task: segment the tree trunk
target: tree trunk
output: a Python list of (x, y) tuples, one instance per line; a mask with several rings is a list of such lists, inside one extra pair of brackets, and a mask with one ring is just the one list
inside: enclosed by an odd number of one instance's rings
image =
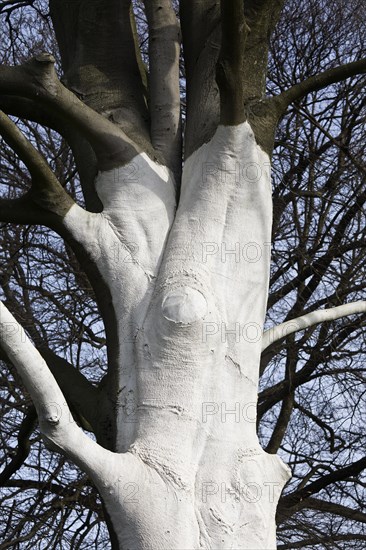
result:
[(174, 182), (171, 173), (142, 154), (123, 167), (99, 174), (96, 188), (104, 207), (102, 214), (91, 214), (74, 205), (65, 217), (64, 224), (92, 256), (110, 289), (118, 326), (118, 375), (113, 381), (117, 398), (116, 449), (121, 455), (112, 455), (102, 474), (94, 478), (104, 500), (122, 548), (127, 549), (266, 548), (275, 548), (275, 515), (277, 500), (289, 475), (288, 470), (277, 456), (265, 454), (258, 442), (255, 417), (261, 344), (269, 275), (271, 218), (270, 160), (257, 144), (249, 122), (234, 126), (219, 126), (212, 140), (197, 150), (185, 161), (179, 207), (174, 219)]

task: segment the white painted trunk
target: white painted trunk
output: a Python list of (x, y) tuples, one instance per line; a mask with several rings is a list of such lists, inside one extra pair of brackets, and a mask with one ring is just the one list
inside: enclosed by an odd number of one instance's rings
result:
[(255, 417), (262, 332), (266, 306), (270, 263), (271, 199), (269, 158), (256, 143), (249, 123), (234, 127), (219, 127), (213, 139), (193, 154), (184, 165), (182, 189), (178, 211), (174, 212), (174, 182), (169, 171), (140, 154), (125, 168), (99, 174), (97, 188), (104, 207), (103, 214), (90, 214), (75, 205), (66, 215), (65, 224), (96, 260), (103, 278), (110, 288), (119, 324), (120, 363), (118, 422), (118, 453), (106, 453), (102, 471), (91, 473), (104, 499), (122, 548), (126, 550), (275, 549), (275, 515), (277, 500), (290, 472), (279, 458), (262, 450), (257, 439)]

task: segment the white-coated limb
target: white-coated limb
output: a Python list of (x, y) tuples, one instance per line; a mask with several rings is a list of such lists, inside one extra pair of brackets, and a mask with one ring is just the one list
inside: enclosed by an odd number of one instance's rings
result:
[(315, 311), (291, 320), (285, 322), (271, 328), (264, 332), (262, 340), (262, 352), (271, 344), (289, 335), (326, 321), (332, 321), (350, 315), (364, 313), (366, 312), (366, 301), (357, 301), (332, 308)]
[(95, 479), (100, 476), (110, 453), (88, 437), (75, 422), (61, 390), (43, 358), (27, 336), (23, 328), (15, 319), (4, 304), (0, 301), (0, 345), (20, 375), (26, 388), (30, 395), (37, 410), (41, 432), (48, 444), (65, 454), (81, 467)]

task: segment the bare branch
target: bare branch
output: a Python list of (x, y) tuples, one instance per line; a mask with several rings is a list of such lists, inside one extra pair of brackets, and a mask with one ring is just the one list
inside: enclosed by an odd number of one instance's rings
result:
[[(57, 215), (62, 216), (67, 212), (74, 203), (73, 199), (66, 193), (42, 156), (25, 137), (12, 120), (0, 110), (0, 133), (6, 142), (10, 145), (27, 167), (32, 177), (32, 190), (29, 195), (36, 204)], [(28, 201), (23, 198), (22, 205), (19, 200), (16, 206), (26, 205)]]
[(103, 458), (103, 448), (86, 436), (73, 420), (69, 409), (60, 388), (44, 360), (27, 336), (22, 328), (2, 302), (0, 302), (0, 346), (19, 372), (36, 408), (41, 431), (47, 441), (58, 450), (65, 453), (77, 463), (83, 465), (84, 469), (89, 470), (93, 463), (98, 468), (102, 465), (98, 464)]
[[(345, 541), (349, 542), (360, 541), (366, 541), (366, 535), (354, 533), (338, 534), (331, 533), (330, 535), (324, 536), (320, 536), (318, 535), (295, 542), (296, 541), (291, 540), (290, 544), (282, 544), (277, 547), (277, 550), (292, 550), (299, 549), (320, 547), (321, 544), (325, 549), (327, 544), (329, 548), (334, 548), (336, 543)], [(350, 548), (350, 545), (347, 546)]]
[[(80, 490), (80, 481), (76, 481), (68, 486), (61, 485), (54, 482), (50, 482), (46, 483), (42, 480), (28, 479), (11, 479), (4, 484), (5, 487), (19, 488), (22, 490), (31, 489), (35, 489), (41, 493), (45, 492), (54, 494), (62, 497), (69, 502), (74, 500), (84, 505), (88, 508), (95, 503), (90, 499), (90, 495), (84, 495)], [(98, 509), (97, 504), (94, 509)]]
[(262, 340), (262, 352), (271, 344), (296, 332), (326, 321), (332, 321), (347, 316), (366, 312), (366, 301), (358, 301), (328, 309), (318, 310), (280, 324), (265, 331)]
[[(309, 418), (322, 429), (324, 433), (326, 438), (330, 443), (330, 452), (334, 452), (340, 448), (344, 444), (344, 440), (340, 437), (335, 434), (334, 430), (331, 426), (309, 410), (304, 407), (299, 403), (295, 401), (294, 404), (294, 408), (297, 408), (301, 413), (305, 415)], [(341, 443), (336, 447), (335, 443), (336, 439)]]
[(180, 28), (170, 0), (145, 0), (144, 2), (149, 28), (149, 88), (150, 98), (149, 103), (151, 119), (151, 131), (152, 143), (156, 150), (161, 152), (167, 165), (178, 177), (181, 169), (181, 127), (180, 104), (179, 73), (180, 39)]
[(311, 497), (305, 501), (305, 507), (307, 508), (314, 509), (333, 514), (348, 518), (354, 521), (358, 521), (366, 524), (366, 513), (344, 506), (338, 503), (334, 503), (328, 502), (324, 500)]
[(35, 408), (32, 405), (28, 410), (22, 421), (18, 435), (18, 445), (16, 453), (8, 465), (7, 464), (0, 474), (0, 485), (3, 486), (5, 482), (7, 482), (14, 473), (19, 470), (29, 454), (30, 448), (30, 437), (36, 425), (37, 417)]
[(242, 75), (244, 51), (248, 28), (245, 21), (243, 4), (242, 0), (221, 0), (221, 25), (222, 31), (221, 48), (217, 66), (217, 72), (216, 77), (220, 92), (220, 123), (227, 125), (237, 125), (245, 120), (243, 79)]
[(348, 477), (359, 475), (366, 467), (366, 458), (364, 457), (359, 460), (344, 467), (339, 467), (330, 473), (323, 476), (301, 489), (282, 497), (280, 506), (289, 507), (293, 506), (334, 483), (339, 482), (346, 481)]
[(347, 506), (344, 506), (338, 503), (334, 503), (318, 498), (310, 497), (305, 500), (299, 502), (294, 506), (287, 508), (282, 504), (282, 499), (280, 499), (276, 517), (278, 523), (282, 523), (293, 514), (303, 509), (308, 509), (319, 510), (328, 513), (344, 517), (358, 522), (366, 523), (366, 513), (351, 508)]
[(274, 98), (280, 107), (282, 115), (290, 104), (300, 99), (309, 93), (319, 90), (331, 84), (342, 81), (356, 75), (366, 73), (366, 59), (362, 59), (360, 60), (345, 64), (338, 67), (332, 68), (316, 75), (312, 76), (301, 82), (293, 86), (278, 96)]
[(13, 95), (29, 98), (41, 102), (47, 107), (54, 110), (85, 137), (93, 147), (99, 163), (99, 169), (106, 170), (120, 165), (132, 159), (140, 150), (116, 125), (86, 105), (60, 83), (55, 72), (53, 56), (47, 53), (43, 53), (32, 59), (23, 65), (15, 67), (0, 66), (0, 94)]
[(50, 169), (46, 161), (42, 156), (24, 136), (13, 121), (0, 110), (0, 133), (5, 140), (13, 149), (27, 166), (34, 181), (38, 181), (43, 184), (48, 184), (49, 180), (54, 184), (59, 185), (58, 181)]

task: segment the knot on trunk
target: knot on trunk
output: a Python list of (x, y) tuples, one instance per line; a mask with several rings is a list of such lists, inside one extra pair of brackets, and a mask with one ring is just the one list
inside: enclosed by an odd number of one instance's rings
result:
[(179, 288), (172, 290), (167, 294), (162, 303), (162, 311), (165, 318), (175, 323), (185, 324), (187, 325), (204, 318), (207, 312), (207, 301), (203, 294), (198, 290), (188, 286), (184, 286)]

